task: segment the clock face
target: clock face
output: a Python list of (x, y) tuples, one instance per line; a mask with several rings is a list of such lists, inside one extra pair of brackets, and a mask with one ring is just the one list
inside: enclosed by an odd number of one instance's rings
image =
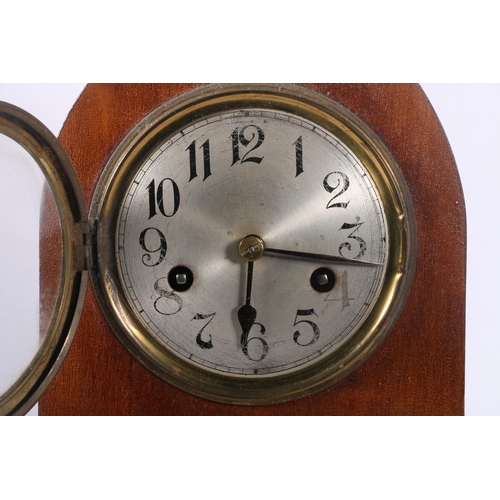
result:
[(106, 168), (94, 198), (99, 264), (94, 277), (104, 311), (121, 339), (136, 357), (159, 376), (190, 392), (220, 401), (248, 404), (260, 404), (295, 398), (331, 384), (360, 364), (384, 338), (400, 311), (411, 282), (413, 237), (411, 204), (396, 166), (375, 137), (344, 109), (297, 89), (258, 88), (253, 92), (237, 88), (198, 91), (154, 113), (126, 139)]

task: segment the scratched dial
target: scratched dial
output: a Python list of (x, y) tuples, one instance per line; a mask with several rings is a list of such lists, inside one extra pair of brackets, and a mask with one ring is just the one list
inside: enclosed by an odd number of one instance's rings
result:
[[(395, 264), (392, 246), (402, 244), (388, 229), (388, 220), (404, 221), (403, 202), (389, 202), (387, 193), (395, 190), (373, 165), (374, 161), (349, 135), (327, 121), (315, 120), (315, 107), (295, 111), (293, 98), (288, 105), (268, 105), (261, 97), (246, 98), (227, 106), (207, 105), (206, 113), (195, 112), (164, 127), (153, 127), (154, 141), (132, 140), (127, 147), (134, 152), (119, 183), (119, 201), (114, 201), (112, 223), (114, 250), (109, 252), (116, 265), (116, 275), (104, 273), (108, 289), (116, 287), (126, 306), (126, 320), (139, 334), (124, 333), (126, 345), (144, 343), (140, 354), (148, 367), (182, 388), (213, 399), (242, 403), (260, 403), (287, 399), (316, 390), (325, 367), (336, 363), (335, 375), (330, 368), (329, 383), (366, 356), (363, 344), (378, 343), (379, 322), (393, 299), (387, 292), (407, 264)], [(287, 380), (305, 380), (297, 395)], [(364, 350), (354, 361), (349, 358), (353, 349)]]

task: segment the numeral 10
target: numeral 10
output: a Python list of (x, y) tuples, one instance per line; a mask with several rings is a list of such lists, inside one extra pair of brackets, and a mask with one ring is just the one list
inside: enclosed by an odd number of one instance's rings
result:
[[(161, 214), (166, 217), (172, 217), (178, 210), (180, 203), (180, 193), (177, 184), (171, 178), (164, 178), (158, 185), (157, 190), (155, 187), (155, 180), (153, 179), (146, 189), (147, 189), (149, 196), (149, 215), (148, 220), (157, 215), (157, 208)], [(170, 213), (166, 213), (164, 201), (165, 199), (164, 186), (166, 181), (170, 182), (173, 196), (173, 207)]]

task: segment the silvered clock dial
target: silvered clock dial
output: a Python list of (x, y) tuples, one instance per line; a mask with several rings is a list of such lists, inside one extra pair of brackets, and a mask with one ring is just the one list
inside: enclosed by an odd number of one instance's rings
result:
[(414, 218), (406, 185), (393, 159), (375, 135), (350, 112), (323, 96), (296, 86), (223, 86), (206, 86), (167, 103), (142, 121), (124, 140), (110, 160), (95, 191), (90, 218), (94, 231), (93, 280), (104, 312), (121, 340), (144, 365), (167, 381), (191, 393), (217, 401), (244, 404), (267, 404), (296, 398), (320, 390), (337, 381), (363, 362), (386, 336), (402, 308), (411, 284), (416, 250)]

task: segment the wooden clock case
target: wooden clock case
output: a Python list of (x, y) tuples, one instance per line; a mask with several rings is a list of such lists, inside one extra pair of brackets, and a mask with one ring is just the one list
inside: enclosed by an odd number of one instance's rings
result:
[[(303, 84), (342, 104), (363, 120), (383, 141), (396, 160), (407, 182), (413, 201), (417, 223), (418, 253), (414, 283), (405, 307), (394, 328), (379, 348), (362, 366), (333, 386), (314, 395), (281, 404), (249, 407), (223, 404), (201, 399), (181, 391), (161, 380), (146, 369), (123, 347), (104, 319), (91, 286), (88, 291), (80, 324), (71, 349), (59, 373), (39, 403), (39, 414), (47, 415), (462, 415), (464, 410), (465, 334), (465, 276), (466, 254), (465, 209), (461, 185), (452, 152), (438, 118), (421, 88), (414, 84)], [(101, 171), (112, 153), (127, 133), (145, 116), (163, 103), (197, 86), (193, 84), (91, 84), (86, 87), (68, 117), (59, 138), (76, 168), (88, 206)]]

